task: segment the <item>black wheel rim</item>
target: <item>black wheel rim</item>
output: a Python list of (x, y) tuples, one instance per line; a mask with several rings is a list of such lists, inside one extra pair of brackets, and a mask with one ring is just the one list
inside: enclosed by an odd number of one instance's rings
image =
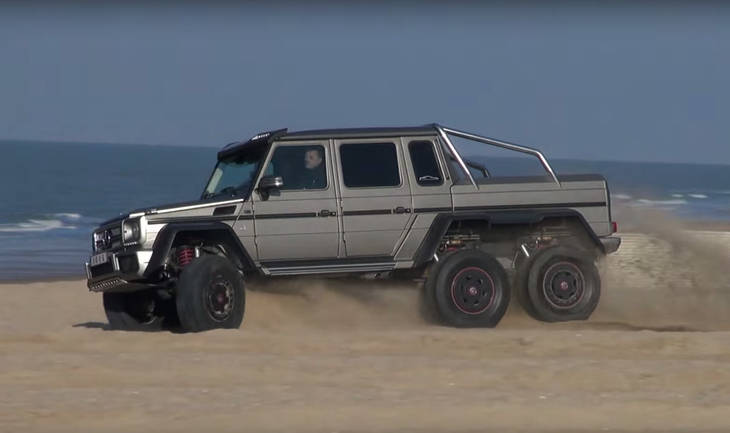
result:
[(223, 321), (228, 318), (233, 308), (234, 302), (234, 295), (233, 284), (225, 278), (219, 276), (212, 281), (209, 285), (206, 293), (206, 297), (208, 306), (208, 311), (211, 318), (216, 321)]
[(583, 297), (585, 290), (585, 279), (579, 267), (572, 263), (568, 262), (558, 262), (553, 264), (546, 270), (543, 280), (543, 293), (547, 302), (557, 309), (565, 309), (573, 307), (579, 303)]
[(451, 293), (454, 304), (462, 313), (473, 315), (480, 314), (487, 310), (493, 303), (495, 292), (494, 282), (491, 276), (483, 269), (476, 267), (468, 267), (459, 271), (453, 278), (451, 288)]

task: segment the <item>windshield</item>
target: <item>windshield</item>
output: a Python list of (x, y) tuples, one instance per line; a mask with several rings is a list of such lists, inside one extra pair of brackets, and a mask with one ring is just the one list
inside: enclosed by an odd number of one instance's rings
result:
[(203, 198), (208, 198), (220, 196), (237, 196), (248, 193), (252, 183), (265, 154), (266, 146), (260, 146), (256, 148), (247, 150), (239, 154), (234, 155), (218, 162), (208, 183), (203, 194)]

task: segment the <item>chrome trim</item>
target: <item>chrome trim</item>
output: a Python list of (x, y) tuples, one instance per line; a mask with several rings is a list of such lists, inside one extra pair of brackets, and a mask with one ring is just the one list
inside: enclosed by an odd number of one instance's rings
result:
[[(554, 171), (545, 157), (540, 151), (532, 148), (473, 134), (441, 126), (435, 127), (444, 138), (449, 134), (459, 137), (468, 139), (514, 151), (531, 155), (537, 157), (540, 161), (543, 167), (552, 178), (557, 185), (561, 186), (560, 182), (557, 177)], [(448, 141), (451, 150), (454, 152), (453, 145)], [(459, 155), (458, 159), (461, 164), (464, 164)], [(470, 180), (476, 185), (469, 173)], [(468, 170), (463, 166), (462, 167), (468, 174)]]
[(473, 177), (467, 167), (461, 156), (452, 143), (448, 137), (446, 133), (446, 129), (442, 127), (437, 125), (436, 128), (440, 136), (445, 143), (449, 150), (454, 156), (460, 166), (467, 176), (474, 187), (478, 190), (479, 188)]
[(182, 211), (190, 210), (208, 207), (219, 206), (229, 204), (240, 203), (244, 202), (244, 198), (240, 198), (219, 202), (208, 203), (204, 203), (193, 205), (185, 206), (174, 208), (170, 208), (159, 210), (155, 209), (151, 209), (145, 212), (145, 215), (163, 214), (166, 213)]

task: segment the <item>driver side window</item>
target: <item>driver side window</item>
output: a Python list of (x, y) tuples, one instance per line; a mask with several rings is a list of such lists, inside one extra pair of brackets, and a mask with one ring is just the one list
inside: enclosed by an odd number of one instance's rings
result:
[(276, 148), (268, 165), (264, 172), (268, 176), (278, 176), (282, 178), (283, 184), (280, 191), (295, 190), (319, 190), (327, 188), (326, 157), (324, 146), (319, 145), (296, 145), (292, 146), (280, 146)]

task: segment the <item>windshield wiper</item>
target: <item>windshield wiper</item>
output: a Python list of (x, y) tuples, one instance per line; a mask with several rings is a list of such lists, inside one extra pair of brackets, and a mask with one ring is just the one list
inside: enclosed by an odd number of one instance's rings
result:
[(233, 197), (237, 195), (242, 189), (239, 187), (228, 186), (219, 191), (215, 193), (206, 193), (203, 195), (203, 199), (207, 199), (222, 196), (228, 196)]

